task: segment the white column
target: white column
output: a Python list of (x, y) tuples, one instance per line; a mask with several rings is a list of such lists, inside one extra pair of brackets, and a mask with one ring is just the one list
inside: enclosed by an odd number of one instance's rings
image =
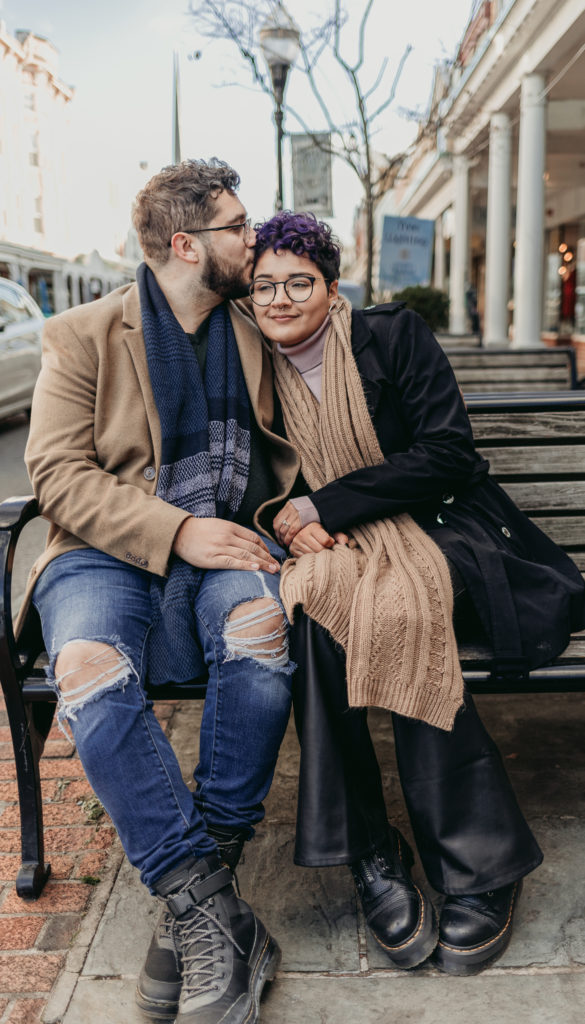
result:
[(435, 221), (434, 269), (434, 287), (443, 291), (445, 288), (445, 248), (443, 230), (443, 220), (442, 215)]
[(508, 345), (508, 303), (510, 260), (511, 185), (511, 133), (509, 117), (503, 113), (497, 113), (492, 116), (490, 124), (487, 222), (484, 345)]
[(544, 76), (537, 74), (531, 74), (522, 79), (519, 142), (514, 289), (514, 347), (529, 347), (541, 344), (544, 231), (544, 181), (546, 142), (546, 107), (543, 95), (545, 84)]
[(454, 230), (451, 242), (450, 291), (450, 317), (449, 330), (451, 334), (460, 335), (467, 333), (467, 325), (465, 295), (468, 266), (469, 224), (469, 166), (467, 158), (462, 155), (454, 155), (453, 160), (454, 192)]
[(53, 295), (55, 311), (57, 313), (61, 312), (67, 309), (69, 304), (68, 299), (67, 289), (64, 272), (60, 270), (53, 271)]

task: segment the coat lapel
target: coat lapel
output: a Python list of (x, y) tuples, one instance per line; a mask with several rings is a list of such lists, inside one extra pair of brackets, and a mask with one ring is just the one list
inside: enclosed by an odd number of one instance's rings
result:
[(375, 338), (368, 324), (365, 316), (360, 311), (352, 310), (352, 349), (364, 390), (370, 415), (374, 418), (382, 396), (382, 389), (381, 382), (387, 380), (387, 375), (380, 363), (375, 342)]

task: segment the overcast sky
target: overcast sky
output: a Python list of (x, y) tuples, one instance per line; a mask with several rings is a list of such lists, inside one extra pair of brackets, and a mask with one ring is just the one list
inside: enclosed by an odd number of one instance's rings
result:
[[(180, 51), (182, 156), (220, 156), (236, 167), (242, 178), (240, 194), (254, 220), (271, 215), (276, 188), (275, 136), (270, 99), (253, 87), (248, 70), (230, 44), (203, 39), (188, 12), (188, 0), (52, 0), (0, 0), (0, 13), (10, 33), (24, 27), (51, 40), (60, 53), (59, 77), (76, 90), (71, 109), (75, 146), (71, 157), (84, 198), (83, 215), (79, 217), (77, 246), (86, 251), (95, 247), (108, 256), (114, 229), (120, 237), (132, 197), (145, 179), (171, 161), (172, 55), (175, 48)], [(407, 43), (414, 47), (400, 80), (394, 104), (379, 120), (380, 130), (375, 139), (376, 148), (391, 155), (404, 149), (416, 133), (416, 124), (398, 113), (403, 108), (425, 111), (429, 98), (434, 64), (441, 59), (454, 57), (471, 11), (471, 0), (449, 0), (449, 5), (432, 0), (375, 0), (366, 38), (365, 87), (373, 84), (384, 56), (389, 57), (388, 88)], [(360, 185), (351, 171), (339, 165), (334, 169), (334, 228), (344, 240), (349, 240), (354, 207), (360, 199)], [(317, 106), (306, 90), (301, 73), (292, 70), (286, 99), (299, 108), (312, 129), (324, 128)], [(332, 108), (342, 117), (344, 89), (332, 65), (322, 61), (319, 83)], [(342, 37), (344, 57), (355, 61), (356, 30), (366, 0), (344, 0), (350, 19)], [(303, 29), (327, 8), (327, 0), (289, 0), (288, 10)], [(292, 205), (290, 182), (285, 181), (285, 205)], [(292, 131), (302, 130), (289, 118), (285, 125)], [(202, 52), (199, 60), (187, 59), (195, 50)]]

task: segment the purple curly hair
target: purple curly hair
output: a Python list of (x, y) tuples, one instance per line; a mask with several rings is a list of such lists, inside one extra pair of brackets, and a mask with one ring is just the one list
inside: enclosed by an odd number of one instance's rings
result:
[(275, 253), (281, 250), (287, 250), (299, 256), (306, 256), (316, 265), (328, 282), (336, 281), (339, 277), (341, 247), (328, 225), (322, 221), (318, 221), (313, 213), (295, 213), (291, 211), (281, 211), (268, 220), (255, 226), (256, 233), (255, 254), (255, 266), (261, 255), (271, 247)]

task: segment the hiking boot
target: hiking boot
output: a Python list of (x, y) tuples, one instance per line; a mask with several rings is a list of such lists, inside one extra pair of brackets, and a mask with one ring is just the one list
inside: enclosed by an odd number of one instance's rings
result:
[[(260, 997), (265, 982), (274, 978), (280, 958), (279, 948), (247, 904), (235, 894), (231, 873), (215, 854), (197, 861), (190, 860), (164, 876), (156, 886), (157, 893), (165, 899), (171, 916), (170, 934), (182, 973), (182, 981), (176, 1024), (251, 1024), (257, 1021)], [(151, 989), (145, 995), (142, 975), (137, 994), (138, 1005), (153, 1019), (169, 1020), (173, 1008), (162, 985), (158, 990), (159, 996)], [(162, 929), (158, 941), (165, 941)], [(156, 969), (156, 956), (151, 958)]]
[(407, 842), (398, 830), (390, 827), (387, 840), (372, 854), (350, 865), (369, 928), (394, 965), (405, 970), (417, 966), (429, 957), (436, 945), (438, 937), (438, 928), (432, 903), (411, 880), (410, 870), (414, 862), (413, 854)]
[(481, 894), (466, 896), (448, 896), (441, 911), (439, 941), (431, 961), (443, 972), (454, 975), (467, 976), (477, 974), (501, 956), (509, 944), (512, 932), (513, 916), (523, 883), (519, 881), (508, 886)]
[[(169, 910), (165, 908), (162, 912), (155, 928), (137, 986), (136, 1001), (145, 1016), (154, 1021), (174, 1021), (177, 1015), (182, 985), (181, 963), (175, 940), (174, 924), (175, 919)], [(222, 862), (234, 872), (240, 858), (246, 837), (244, 833), (209, 827), (207, 832), (217, 841)]]
[(155, 928), (139, 978), (135, 995), (136, 1001), (142, 1012), (150, 1021), (174, 1021), (177, 1015), (182, 983), (180, 959), (174, 936), (174, 917), (166, 908), (161, 914)]

